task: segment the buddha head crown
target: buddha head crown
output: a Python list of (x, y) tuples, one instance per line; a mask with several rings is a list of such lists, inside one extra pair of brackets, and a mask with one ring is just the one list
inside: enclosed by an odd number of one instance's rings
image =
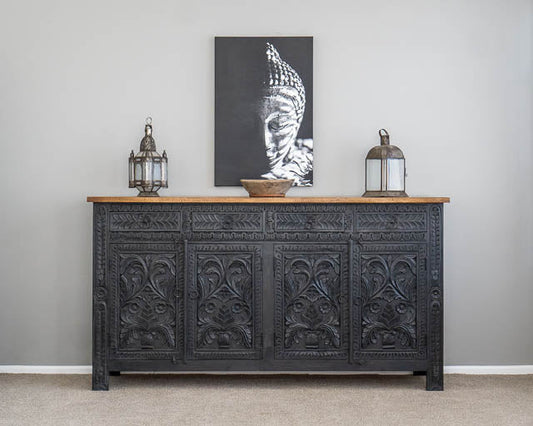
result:
[(294, 92), (290, 95), (285, 92), (285, 96), (290, 96), (294, 103), (299, 124), (302, 120), (305, 108), (305, 89), (302, 80), (296, 71), (280, 57), (280, 54), (272, 44), (267, 42), (266, 44), (267, 74), (265, 80), (265, 87), (268, 89), (287, 89), (291, 88), (295, 90), (285, 91), (288, 92)]

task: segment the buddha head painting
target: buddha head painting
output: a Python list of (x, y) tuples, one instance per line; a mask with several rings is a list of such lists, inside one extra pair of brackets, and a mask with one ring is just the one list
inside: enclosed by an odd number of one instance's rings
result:
[(313, 158), (313, 146), (312, 139), (298, 139), (298, 134), (305, 110), (306, 101), (305, 90), (302, 80), (296, 71), (282, 59), (279, 53), (272, 43), (266, 42), (266, 56), (267, 70), (264, 83), (264, 90), (259, 113), (263, 127), (264, 143), (270, 170), (262, 175), (263, 178), (272, 179), (280, 178), (287, 179), (294, 179), (294, 185), (301, 186), (311, 186), (311, 182), (308, 176), (312, 170)]
[(293, 179), (295, 186), (313, 186), (312, 85), (313, 37), (215, 37), (215, 186), (239, 185), (242, 178)]

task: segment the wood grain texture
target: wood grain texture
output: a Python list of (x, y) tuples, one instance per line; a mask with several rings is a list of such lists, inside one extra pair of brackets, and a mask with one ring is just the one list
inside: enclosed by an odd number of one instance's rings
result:
[(240, 197), (132, 197), (122, 196), (116, 197), (106, 196), (102, 197), (98, 196), (88, 196), (86, 202), (99, 203), (196, 203), (224, 203), (279, 204), (320, 203), (355, 204), (415, 204), (438, 203), (450, 203), (450, 197), (389, 197), (377, 198), (355, 197), (286, 197), (282, 198), (256, 197), (251, 198), (246, 196)]

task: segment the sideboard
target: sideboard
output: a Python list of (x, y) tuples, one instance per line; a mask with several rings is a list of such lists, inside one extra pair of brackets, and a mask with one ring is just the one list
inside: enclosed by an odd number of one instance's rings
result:
[(93, 205), (93, 363), (92, 386), (94, 390), (108, 390), (110, 376), (125, 371), (242, 372), (407, 371), (426, 376), (426, 390), (443, 390), (443, 205), (449, 198), (396, 198), (290, 197), (284, 198), (208, 197), (87, 197)]

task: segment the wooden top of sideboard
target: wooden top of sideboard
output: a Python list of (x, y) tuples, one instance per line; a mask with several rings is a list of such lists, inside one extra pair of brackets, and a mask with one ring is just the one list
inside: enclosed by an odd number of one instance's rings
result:
[(380, 204), (384, 203), (403, 204), (450, 203), (450, 197), (372, 197), (374, 198), (366, 197), (250, 197), (246, 196), (238, 197), (155, 197), (119, 196), (120, 197), (105, 196), (88, 196), (86, 202), (99, 203), (227, 203), (284, 204), (297, 204), (322, 203), (329, 204), (333, 203), (342, 204)]

